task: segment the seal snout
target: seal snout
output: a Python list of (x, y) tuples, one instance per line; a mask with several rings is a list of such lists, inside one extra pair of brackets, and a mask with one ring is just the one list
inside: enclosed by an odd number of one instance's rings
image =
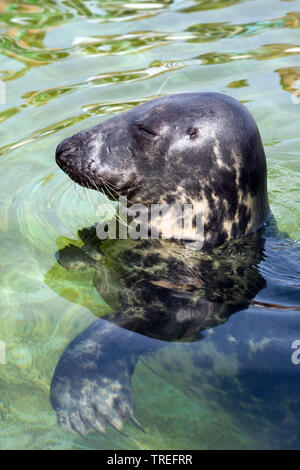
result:
[(81, 154), (78, 148), (74, 143), (72, 138), (66, 138), (57, 146), (56, 151), (56, 162), (59, 167), (74, 181), (82, 185), (84, 179), (81, 174), (81, 167), (83, 166), (81, 160)]
[(65, 139), (57, 146), (56, 151), (56, 161), (59, 167), (64, 170), (65, 162), (66, 164), (66, 159), (69, 158), (72, 152), (72, 147), (70, 144), (69, 139)]

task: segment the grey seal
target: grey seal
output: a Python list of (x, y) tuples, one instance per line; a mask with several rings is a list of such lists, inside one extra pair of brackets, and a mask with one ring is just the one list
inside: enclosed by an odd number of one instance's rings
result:
[(137, 361), (175, 341), (198, 344), (205, 330), (225, 323), (230, 316), (247, 308), (258, 293), (265, 290), (268, 283), (257, 267), (264, 259), (266, 237), (276, 237), (276, 225), (270, 215), (267, 192), (265, 155), (258, 129), (248, 110), (233, 98), (217, 93), (187, 93), (160, 98), (146, 103), (64, 140), (57, 146), (56, 161), (71, 179), (83, 186), (105, 192), (109, 198), (125, 194), (130, 201), (148, 205), (152, 203), (200, 202), (203, 208), (205, 244), (202, 250), (191, 251), (186, 249), (185, 241), (167, 240), (106, 240), (100, 243), (94, 227), (78, 231), (81, 247), (70, 244), (57, 253), (58, 262), (67, 269), (94, 268), (94, 282), (101, 296), (112, 307), (112, 314), (99, 319), (73, 340), (62, 355), (55, 370), (51, 386), (51, 402), (63, 429), (84, 435), (93, 430), (103, 433), (109, 424), (121, 431), (124, 419), (129, 419), (139, 426), (134, 416), (134, 403), (131, 380)]

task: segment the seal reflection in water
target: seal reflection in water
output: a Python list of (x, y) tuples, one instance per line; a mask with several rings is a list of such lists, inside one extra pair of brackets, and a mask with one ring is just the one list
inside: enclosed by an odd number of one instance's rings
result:
[(244, 106), (230, 97), (214, 93), (186, 93), (153, 100), (66, 139), (57, 146), (56, 161), (71, 179), (83, 186), (105, 192), (111, 199), (125, 194), (131, 202), (145, 204), (200, 204), (204, 223), (204, 247), (200, 250), (188, 250), (186, 244), (187, 240), (107, 240), (100, 243), (95, 228), (83, 229), (78, 233), (84, 245), (80, 248), (71, 245), (59, 251), (58, 262), (67, 269), (93, 267), (95, 284), (101, 296), (113, 309), (114, 313), (96, 321), (71, 342), (60, 359), (55, 371), (51, 386), (51, 401), (63, 429), (84, 435), (91, 430), (104, 432), (107, 424), (121, 430), (124, 419), (129, 418), (138, 424), (135, 418), (131, 379), (137, 361), (172, 341), (195, 342), (201, 340), (203, 330), (222, 324), (234, 313), (247, 308), (252, 300), (267, 284), (257, 268), (264, 256), (264, 225), (270, 215), (267, 194), (265, 154), (256, 124)]

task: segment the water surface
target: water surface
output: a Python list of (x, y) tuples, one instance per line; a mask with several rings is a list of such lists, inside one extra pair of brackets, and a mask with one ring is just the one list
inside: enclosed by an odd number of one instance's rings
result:
[[(55, 147), (63, 138), (156, 96), (187, 91), (214, 91), (227, 93), (246, 104), (258, 123), (267, 155), (270, 204), (279, 227), (295, 241), (300, 239), (299, 113), (300, 107), (300, 1), (260, 0), (184, 0), (149, 2), (84, 0), (38, 2), (33, 0), (11, 2), (4, 0), (0, 3), (0, 77), (6, 85), (6, 104), (0, 104), (1, 291), (0, 338), (6, 345), (6, 365), (0, 365), (0, 448), (5, 449), (141, 449), (300, 448), (300, 441), (294, 421), (298, 411), (291, 406), (285, 414), (285, 426), (276, 428), (283, 405), (273, 400), (267, 420), (262, 421), (255, 407), (239, 411), (252, 417), (252, 431), (235, 417), (239, 402), (238, 392), (231, 407), (217, 394), (238, 379), (243, 389), (239, 367), (233, 347), (235, 341), (252, 346), (252, 352), (262, 351), (270, 338), (282, 340), (282, 348), (276, 356), (276, 343), (265, 364), (252, 362), (257, 368), (250, 394), (263, 402), (269, 399), (268, 390), (254, 390), (261, 371), (268, 370), (277, 375), (278, 385), (288, 373), (285, 407), (293, 402), (293, 387), (299, 379), (300, 367), (291, 364), (291, 343), (300, 337), (299, 306), (299, 293), (292, 298), (280, 292), (280, 281), (286, 286), (299, 285), (299, 258), (293, 248), (279, 264), (275, 251), (280, 249), (280, 244), (271, 252), (269, 264), (261, 265), (262, 274), (277, 277), (279, 289), (271, 289), (267, 302), (264, 295), (256, 300), (283, 305), (286, 309), (254, 306), (231, 317), (225, 325), (216, 328), (200, 342), (189, 346), (176, 345), (139, 362), (133, 381), (136, 404), (136, 415), (146, 432), (142, 432), (129, 422), (124, 423), (126, 436), (108, 428), (106, 437), (92, 433), (87, 440), (61, 432), (49, 401), (49, 387), (57, 361), (68, 343), (95, 319), (95, 313), (104, 313), (106, 307), (91, 282), (91, 273), (86, 272), (84, 284), (81, 277), (69, 276), (56, 264), (55, 252), (70, 240), (78, 240), (77, 229), (94, 223), (94, 204), (98, 194), (77, 189), (56, 166), (54, 159)], [(189, 348), (197, 348), (200, 356), (214, 358), (213, 374), (219, 371), (222, 381), (213, 381), (209, 391), (200, 380), (197, 392), (187, 389), (193, 372), (189, 362)], [(187, 371), (185, 378), (162, 372), (178, 357)], [(209, 382), (205, 360), (198, 367)]]

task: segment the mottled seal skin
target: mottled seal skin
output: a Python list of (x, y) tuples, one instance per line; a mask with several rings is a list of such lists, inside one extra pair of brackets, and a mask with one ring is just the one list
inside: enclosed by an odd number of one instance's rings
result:
[(267, 194), (266, 161), (264, 151), (258, 129), (252, 117), (245, 107), (233, 98), (219, 93), (186, 93), (155, 99), (64, 140), (57, 146), (56, 159), (59, 166), (76, 182), (83, 186), (104, 191), (110, 198), (124, 194), (133, 202), (148, 205), (156, 203), (179, 204), (191, 203), (201, 205), (203, 215), (205, 244), (212, 245), (220, 244), (227, 240), (251, 233), (264, 224), (270, 214)]
[(181, 244), (167, 240), (106, 240), (99, 245), (95, 227), (79, 231), (83, 246), (70, 245), (58, 251), (58, 261), (66, 270), (81, 270), (85, 268), (94, 269), (94, 284), (102, 297), (115, 312), (99, 319), (73, 340), (62, 355), (55, 370), (51, 386), (51, 401), (63, 429), (84, 435), (93, 429), (103, 433), (108, 424), (121, 431), (125, 417), (135, 422), (131, 378), (140, 355), (146, 356), (173, 341), (195, 342), (201, 340), (203, 330), (223, 324), (232, 314), (248, 307), (252, 299), (267, 284), (256, 267), (263, 257), (264, 239), (261, 230), (244, 238), (226, 242), (220, 247), (203, 251), (190, 251)]
[(125, 417), (134, 420), (131, 377), (139, 357), (154, 351), (171, 341), (195, 342), (201, 339), (203, 330), (222, 324), (234, 313), (247, 307), (258, 292), (265, 287), (265, 281), (256, 268), (263, 257), (264, 244), (263, 225), (270, 215), (267, 194), (265, 155), (257, 127), (246, 108), (230, 97), (215, 93), (187, 93), (156, 99), (66, 139), (57, 147), (56, 162), (73, 180), (83, 186), (102, 191), (113, 198), (120, 194), (127, 195), (130, 201), (147, 205), (165, 202), (169, 204), (201, 203), (204, 222), (205, 249), (200, 251), (187, 250), (184, 243), (168, 240), (106, 240), (99, 245), (95, 228), (85, 229), (78, 233), (84, 245), (80, 248), (71, 245), (59, 251), (58, 262), (67, 269), (91, 267), (95, 270), (94, 282), (103, 299), (114, 309), (114, 314), (98, 320), (71, 342), (63, 354), (56, 368), (51, 386), (51, 402), (64, 429), (84, 435), (92, 429), (103, 433), (108, 424), (120, 430)]

